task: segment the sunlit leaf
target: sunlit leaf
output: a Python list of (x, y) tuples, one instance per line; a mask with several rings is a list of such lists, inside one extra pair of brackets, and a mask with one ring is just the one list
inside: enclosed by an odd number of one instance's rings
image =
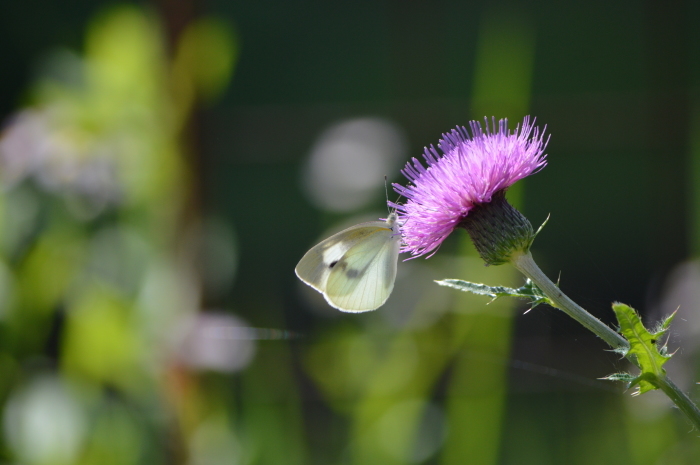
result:
[(630, 383), (631, 386), (638, 385), (637, 394), (642, 394), (650, 390), (657, 389), (653, 381), (666, 375), (662, 366), (672, 357), (667, 352), (666, 346), (660, 344), (661, 337), (666, 333), (675, 314), (671, 315), (664, 320), (655, 331), (651, 332), (644, 327), (640, 317), (634, 309), (622, 303), (614, 303), (613, 308), (620, 326), (620, 333), (630, 342), (630, 347), (625, 355), (636, 363), (642, 372), (631, 380), (625, 379), (619, 379)]

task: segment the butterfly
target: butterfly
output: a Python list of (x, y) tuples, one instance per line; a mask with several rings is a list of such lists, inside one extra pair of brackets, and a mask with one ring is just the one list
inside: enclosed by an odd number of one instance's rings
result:
[(392, 212), (385, 221), (375, 221), (358, 224), (335, 234), (310, 249), (302, 258), (295, 269), (296, 275), (305, 283), (323, 294), (328, 303), (339, 310), (346, 312), (363, 312), (377, 309), (385, 303), (393, 289), (397, 271), (397, 264), (401, 240), (396, 212)]

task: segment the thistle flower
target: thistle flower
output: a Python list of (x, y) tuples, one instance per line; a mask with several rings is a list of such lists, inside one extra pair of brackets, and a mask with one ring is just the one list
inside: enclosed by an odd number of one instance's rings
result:
[(477, 121), (470, 122), (471, 135), (465, 127), (459, 127), (444, 135), (437, 145), (442, 154), (433, 146), (425, 149), (426, 167), (415, 158), (408, 162), (402, 172), (410, 182), (409, 186), (393, 185), (396, 191), (407, 199), (403, 204), (389, 203), (398, 210), (404, 244), (401, 252), (409, 252), (415, 257), (433, 253), (455, 228), (464, 227), (470, 234), (480, 254), (488, 264), (500, 264), (508, 261), (513, 253), (528, 250), (534, 238), (532, 227), (527, 219), (505, 201), (505, 190), (517, 181), (540, 170), (546, 163), (544, 151), (548, 141), (528, 116), (524, 120), (513, 132), (508, 130), (507, 119), (500, 119), (497, 126), (494, 118), (485, 120), (485, 128)]

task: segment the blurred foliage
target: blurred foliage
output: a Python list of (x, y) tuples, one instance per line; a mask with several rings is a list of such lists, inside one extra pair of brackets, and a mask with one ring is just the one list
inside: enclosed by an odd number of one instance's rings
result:
[[(212, 100), (228, 84), (236, 58), (235, 34), (222, 21), (204, 18), (190, 22), (176, 42), (172, 61), (168, 56), (160, 24), (154, 13), (131, 6), (109, 8), (89, 23), (83, 55), (61, 49), (48, 56), (30, 93), (32, 102), (10, 120), (0, 141), (3, 285), (2, 340), (4, 421), (6, 458), (26, 464), (118, 463), (181, 463), (188, 457), (215, 455), (229, 433), (231, 421), (219, 413), (214, 421), (198, 411), (178, 429), (172, 430), (171, 419), (185, 414), (180, 407), (202, 396), (194, 378), (202, 357), (183, 359), (180, 346), (198, 318), (200, 287), (193, 264), (197, 257), (191, 222), (186, 210), (192, 194), (191, 175), (183, 145), (186, 129), (198, 99)], [(194, 389), (170, 390), (171, 370)], [(183, 439), (175, 449), (169, 445), (172, 435)]]

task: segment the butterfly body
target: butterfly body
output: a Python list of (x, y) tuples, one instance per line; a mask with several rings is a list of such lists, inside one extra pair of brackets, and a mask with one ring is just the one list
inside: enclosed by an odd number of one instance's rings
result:
[(305, 283), (322, 293), (329, 304), (342, 311), (351, 312), (362, 312), (376, 309), (385, 303), (393, 289), (397, 269), (400, 241), (396, 213), (391, 213), (386, 221), (375, 221), (359, 224), (346, 229), (326, 239), (312, 248), (304, 255), (295, 269), (297, 276)]

